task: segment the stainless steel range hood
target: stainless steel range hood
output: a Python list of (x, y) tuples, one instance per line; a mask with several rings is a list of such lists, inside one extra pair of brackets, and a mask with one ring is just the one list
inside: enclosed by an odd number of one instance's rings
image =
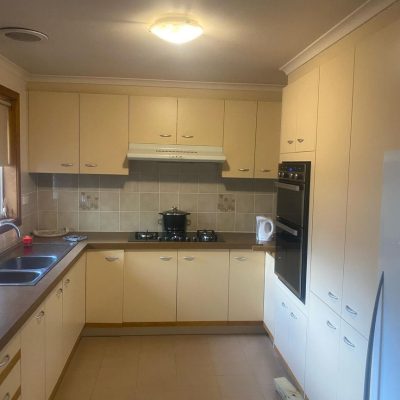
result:
[(131, 143), (129, 146), (129, 150), (127, 156), (128, 160), (168, 161), (189, 162), (216, 162), (221, 163), (226, 160), (222, 147), (200, 146), (168, 145), (146, 144), (139, 144)]

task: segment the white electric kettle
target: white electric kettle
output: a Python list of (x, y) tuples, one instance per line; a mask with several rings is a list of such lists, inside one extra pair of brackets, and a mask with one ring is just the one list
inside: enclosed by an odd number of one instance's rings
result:
[(267, 242), (271, 237), (274, 231), (274, 225), (273, 221), (269, 218), (262, 216), (256, 216), (256, 236), (257, 242)]

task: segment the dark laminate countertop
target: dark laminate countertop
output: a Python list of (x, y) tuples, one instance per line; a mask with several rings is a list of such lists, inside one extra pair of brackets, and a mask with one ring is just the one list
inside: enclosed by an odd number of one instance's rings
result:
[[(275, 249), (275, 242), (264, 244), (256, 244), (255, 234), (231, 233), (218, 234), (222, 242), (208, 242), (203, 243), (195, 242), (128, 242), (128, 233), (90, 233), (87, 240), (79, 243), (62, 259), (34, 286), (0, 286), (0, 351), (18, 331), (56, 285), (68, 271), (83, 252), (89, 249), (110, 249), (137, 250), (188, 249), (192, 250), (215, 249), (243, 249), (268, 252), (273, 254)], [(35, 238), (33, 242), (56, 242), (63, 239), (43, 239)]]

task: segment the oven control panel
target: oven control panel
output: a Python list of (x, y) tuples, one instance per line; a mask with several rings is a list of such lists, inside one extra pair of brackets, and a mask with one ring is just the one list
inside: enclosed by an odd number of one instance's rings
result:
[(284, 162), (279, 165), (278, 174), (278, 178), (283, 180), (290, 181), (301, 182), (305, 182), (306, 176), (307, 168), (306, 164), (302, 163), (288, 162)]

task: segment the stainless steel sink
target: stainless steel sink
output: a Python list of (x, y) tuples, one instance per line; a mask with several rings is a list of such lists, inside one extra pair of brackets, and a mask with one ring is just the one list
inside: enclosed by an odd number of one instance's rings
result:
[(0, 285), (35, 285), (41, 278), (45, 272), (43, 271), (18, 271), (0, 270)]
[(24, 270), (41, 269), (45, 269), (50, 267), (57, 261), (57, 257), (53, 256), (18, 256), (20, 257), (11, 258), (5, 261), (0, 263), (0, 269), (15, 270)]

